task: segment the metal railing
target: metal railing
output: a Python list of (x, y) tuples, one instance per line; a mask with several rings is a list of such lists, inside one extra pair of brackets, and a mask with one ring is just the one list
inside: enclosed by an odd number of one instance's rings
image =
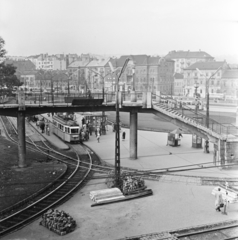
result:
[[(189, 107), (186, 104), (186, 107), (182, 105), (175, 99), (168, 99), (168, 102), (171, 100), (175, 102), (174, 106), (181, 106), (180, 108), (176, 107), (170, 108), (172, 107), (168, 105), (170, 104), (163, 103), (159, 103), (169, 109), (174, 109), (176, 111), (185, 116), (194, 120), (198, 123), (205, 127), (208, 127), (206, 124), (206, 115), (201, 112), (201, 111), (193, 109)], [(209, 129), (217, 133), (217, 134), (229, 136), (227, 135), (237, 135), (238, 133), (238, 128), (235, 126), (231, 124), (222, 124), (216, 121), (209, 117)], [(157, 99), (161, 96), (155, 95), (157, 94), (152, 94), (152, 98), (154, 101), (158, 101), (155, 99)]]

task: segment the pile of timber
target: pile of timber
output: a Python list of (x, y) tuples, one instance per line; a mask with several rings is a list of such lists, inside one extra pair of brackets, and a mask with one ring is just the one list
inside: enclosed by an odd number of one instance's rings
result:
[(58, 234), (62, 236), (75, 230), (76, 226), (76, 223), (71, 216), (63, 211), (51, 209), (50, 208), (47, 212), (42, 215), (42, 219), (40, 223), (40, 225), (41, 225)]
[(152, 190), (150, 189), (145, 189), (147, 190), (142, 189), (139, 191), (134, 192), (129, 195), (125, 196), (122, 193), (118, 188), (113, 188), (111, 189), (107, 189), (95, 191), (91, 191), (90, 193), (90, 197), (95, 203), (90, 206), (92, 207), (107, 204), (113, 203), (130, 200), (137, 198), (139, 198), (149, 196), (153, 194)]
[(92, 200), (96, 203), (100, 203), (102, 202), (116, 200), (120, 199), (124, 199), (125, 197), (122, 193), (118, 188), (112, 188), (110, 189), (105, 189), (101, 190), (93, 191), (90, 192), (90, 196), (91, 200)]

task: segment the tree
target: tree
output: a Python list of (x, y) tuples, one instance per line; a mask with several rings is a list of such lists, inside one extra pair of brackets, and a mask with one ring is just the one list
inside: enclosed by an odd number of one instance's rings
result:
[[(15, 68), (12, 64), (6, 64), (3, 62), (1, 62), (0, 65), (0, 87), (2, 90), (2, 87), (7, 86), (5, 87), (12, 88), (13, 86), (17, 86), (21, 85), (20, 81), (19, 80), (16, 76), (15, 74), (16, 70), (16, 66)], [(5, 41), (0, 37), (0, 57), (2, 58), (5, 56), (6, 52), (5, 48), (4, 50)]]
[(5, 43), (4, 38), (3, 40), (0, 36), (0, 56), (1, 58), (5, 56), (6, 52), (6, 50), (4, 48)]

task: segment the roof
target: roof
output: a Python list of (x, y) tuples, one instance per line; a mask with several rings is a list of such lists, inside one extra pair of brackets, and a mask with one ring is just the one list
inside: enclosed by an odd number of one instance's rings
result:
[(198, 68), (200, 70), (216, 70), (220, 67), (221, 67), (226, 63), (225, 61), (221, 62), (216, 61), (213, 61), (209, 62), (197, 62), (186, 68), (183, 70), (196, 70)]
[(128, 58), (132, 60), (136, 66), (140, 66), (155, 65), (160, 65), (161, 61), (162, 60), (166, 61), (170, 61), (174, 62), (173, 60), (162, 58), (158, 56), (139, 55), (123, 55), (125, 56), (121, 56), (118, 60), (117, 58), (116, 64), (117, 62), (117, 67), (121, 67), (123, 66), (126, 59)]
[(223, 72), (225, 73), (222, 74), (222, 78), (224, 78), (237, 79), (238, 77), (238, 69), (229, 69)]
[(88, 61), (75, 61), (71, 63), (68, 67), (69, 68), (75, 68), (84, 67), (90, 62)]
[(131, 59), (137, 66), (142, 65), (147, 65), (147, 55), (124, 55), (122, 56), (118, 59), (117, 59), (116, 63), (117, 67), (122, 67), (124, 64), (127, 58)]
[(16, 71), (24, 73), (22, 72), (27, 71), (33, 71), (35, 70), (35, 66), (34, 63), (33, 63), (29, 60), (16, 60), (18, 61), (10, 60), (5, 60), (4, 63), (7, 64), (11, 64), (16, 67)]
[(183, 79), (184, 78), (183, 74), (177, 73), (175, 73), (174, 78), (177, 79)]
[(158, 56), (154, 57), (149, 57), (148, 60), (148, 65), (159, 65), (160, 63), (160, 59), (162, 59)]
[(108, 58), (106, 59), (96, 60), (92, 60), (92, 61), (88, 63), (87, 67), (105, 67), (105, 66), (109, 61), (111, 59)]
[(166, 58), (174, 59), (185, 58), (210, 58), (214, 59), (214, 57), (213, 57), (207, 53), (203, 51), (172, 51), (168, 53), (165, 57)]

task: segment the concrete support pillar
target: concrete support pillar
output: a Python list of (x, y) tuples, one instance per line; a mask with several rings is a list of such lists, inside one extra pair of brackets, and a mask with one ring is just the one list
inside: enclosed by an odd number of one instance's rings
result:
[(160, 102), (160, 97), (161, 99), (160, 95), (160, 91), (156, 91), (156, 101), (159, 102)]
[(150, 92), (143, 92), (142, 99), (142, 106), (145, 108), (151, 108), (152, 106), (152, 93)]
[(19, 157), (18, 166), (21, 168), (26, 167), (26, 150), (25, 133), (25, 112), (23, 111), (18, 111), (17, 125), (18, 131), (18, 159)]
[(135, 91), (131, 91), (130, 93), (131, 97), (131, 102), (137, 102), (137, 96)]
[(224, 140), (220, 140), (219, 138), (218, 145), (218, 164), (223, 165), (225, 164), (226, 155), (225, 157), (226, 151), (225, 146), (226, 142)]
[(138, 118), (138, 112), (136, 110), (132, 110), (130, 113), (130, 158), (133, 159), (137, 159), (137, 143), (138, 145), (137, 138), (137, 134)]

